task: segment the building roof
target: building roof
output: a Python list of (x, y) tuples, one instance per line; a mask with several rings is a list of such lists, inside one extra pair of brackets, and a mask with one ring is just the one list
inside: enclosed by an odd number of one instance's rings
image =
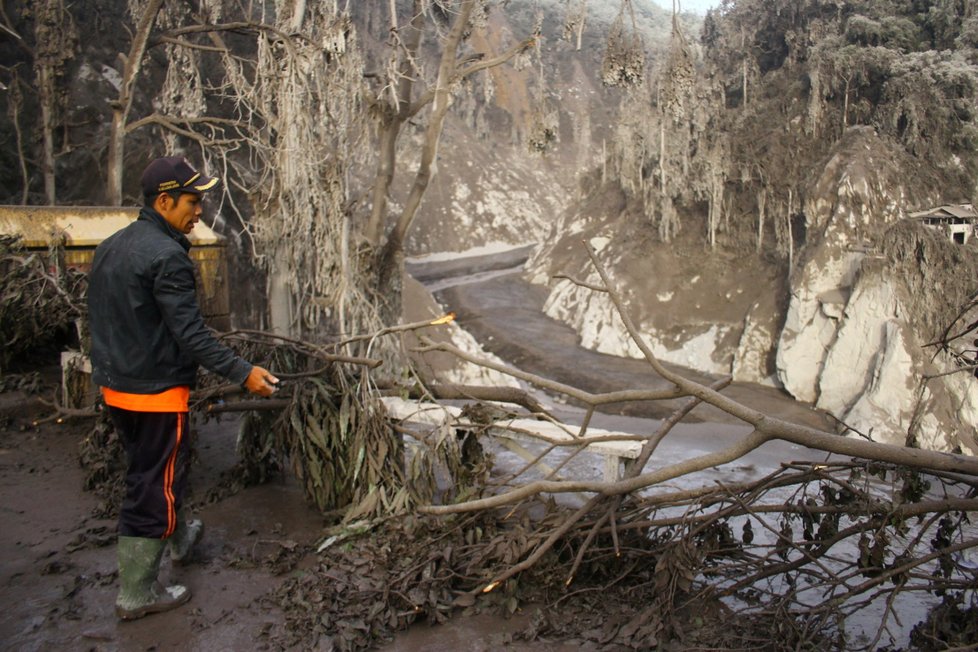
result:
[(913, 213), (910, 213), (909, 217), (918, 219), (923, 218), (938, 217), (968, 219), (974, 219), (978, 218), (978, 214), (971, 204), (955, 204), (953, 205), (944, 205)]
[[(0, 234), (20, 236), (22, 246), (30, 248), (50, 246), (61, 232), (65, 235), (67, 247), (95, 247), (109, 236), (136, 220), (140, 209), (136, 207), (86, 207), (64, 206), (0, 206)], [(195, 245), (213, 245), (223, 243), (224, 238), (200, 221), (187, 238)]]

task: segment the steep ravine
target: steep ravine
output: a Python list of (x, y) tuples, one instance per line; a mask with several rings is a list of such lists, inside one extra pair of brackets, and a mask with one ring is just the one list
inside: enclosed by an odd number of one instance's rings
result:
[(605, 296), (551, 276), (562, 273), (584, 280), (596, 281), (580, 243), (585, 239), (597, 250), (647, 340), (661, 359), (712, 374), (734, 374), (734, 378), (782, 387), (799, 400), (825, 410), (850, 426), (849, 434), (901, 445), (908, 441), (928, 449), (977, 453), (978, 387), (970, 375), (959, 373), (927, 381), (925, 377), (955, 370), (953, 358), (922, 346), (935, 338), (973, 291), (978, 262), (973, 245), (955, 245), (940, 234), (905, 219), (917, 198), (907, 196), (898, 154), (870, 128), (854, 128), (838, 143), (811, 184), (805, 201), (806, 239), (795, 255), (790, 271), (767, 264), (752, 252), (711, 249), (693, 234), (666, 244), (644, 234), (640, 226), (621, 218), (622, 207), (608, 192), (566, 212), (528, 264), (528, 278), (538, 286), (546, 315), (571, 327), (588, 350), (635, 358), (640, 356)]
[[(668, 387), (668, 383), (658, 377), (646, 361), (603, 354), (583, 347), (578, 336), (571, 327), (548, 316), (543, 311), (547, 290), (527, 282), (518, 271), (510, 269), (483, 280), (466, 279), (456, 284), (442, 280), (443, 288), (434, 294), (442, 309), (456, 312), (460, 326), (480, 344), (483, 350), (522, 370), (596, 393), (633, 388), (651, 389)], [(773, 388), (751, 383), (733, 383), (723, 393), (750, 407), (799, 423), (830, 430), (831, 422), (825, 415)], [(664, 401), (606, 406), (603, 411), (633, 416), (661, 418), (669, 415), (683, 400)], [(710, 406), (699, 406), (688, 420), (733, 424), (734, 418)], [(423, 305), (421, 288), (415, 287), (411, 292), (413, 299), (407, 319), (422, 319), (433, 313), (434, 307)], [(670, 365), (674, 369), (699, 382), (709, 383), (716, 376)], [(414, 267), (416, 273), (424, 273), (419, 265)]]

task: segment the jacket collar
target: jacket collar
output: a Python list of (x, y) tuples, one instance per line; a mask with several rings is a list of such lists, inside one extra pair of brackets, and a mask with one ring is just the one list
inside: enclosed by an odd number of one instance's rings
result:
[(143, 206), (140, 211), (138, 219), (146, 221), (154, 225), (183, 247), (185, 251), (189, 251), (191, 244), (184, 234), (178, 232), (154, 209), (147, 206)]

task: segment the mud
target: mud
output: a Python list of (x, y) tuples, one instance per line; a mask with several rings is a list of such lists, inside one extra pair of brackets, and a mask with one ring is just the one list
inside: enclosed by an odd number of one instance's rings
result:
[[(237, 418), (195, 424), (197, 459), (191, 475), (191, 502), (196, 501), (195, 513), (206, 522), (205, 535), (190, 564), (178, 567), (164, 560), (160, 579), (186, 584), (194, 594), (190, 604), (177, 610), (125, 624), (117, 621), (113, 609), (117, 585), (115, 550), (116, 521), (94, 516), (102, 510), (99, 496), (83, 490), (84, 472), (78, 462), (80, 444), (92, 425), (88, 422), (31, 426), (33, 420), (49, 412), (34, 396), (18, 391), (0, 393), (0, 579), (0, 649), (24, 651), (65, 650), (105, 651), (124, 650), (281, 650), (286, 618), (274, 594), (288, 579), (300, 576), (320, 561), (315, 551), (326, 523), (323, 516), (307, 504), (296, 481), (288, 474), (272, 482), (247, 488), (214, 504), (201, 504), (203, 497), (220, 492), (221, 474), (236, 463)], [(527, 625), (528, 616), (520, 611), (509, 620), (493, 614), (462, 615), (437, 628), (419, 623), (378, 648), (392, 652), (507, 649), (527, 652), (577, 650), (577, 646), (546, 642), (517, 642), (513, 634)], [(303, 642), (289, 649), (330, 649), (327, 641), (320, 641), (317, 648)], [(49, 383), (58, 370), (45, 370)]]
[[(257, 649), (262, 629), (283, 620), (280, 610), (263, 597), (281, 581), (275, 561), (282, 545), (312, 545), (323, 518), (306, 504), (291, 480), (250, 488), (226, 500), (198, 510), (208, 529), (191, 566), (173, 567), (165, 560), (161, 577), (186, 584), (195, 595), (186, 608), (131, 623), (117, 623), (113, 610), (116, 589), (115, 522), (91, 516), (98, 508), (98, 497), (82, 490), (83, 472), (77, 461), (79, 446), (88, 424), (30, 426), (30, 418), (45, 411), (43, 406), (15, 394), (0, 395), (0, 407), (9, 418), (0, 433), (0, 498), (4, 523), (0, 531), (0, 605), (0, 637), (6, 650), (38, 650)], [(226, 421), (197, 427), (200, 461), (194, 471), (194, 495), (201, 495), (234, 460), (234, 424)]]

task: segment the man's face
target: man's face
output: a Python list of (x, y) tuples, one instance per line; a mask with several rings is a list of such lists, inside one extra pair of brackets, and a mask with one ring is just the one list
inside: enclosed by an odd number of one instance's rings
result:
[(190, 233), (199, 220), (202, 213), (202, 196), (191, 193), (181, 193), (178, 200), (174, 200), (170, 194), (162, 193), (157, 199), (155, 207), (164, 219), (176, 230), (186, 235)]

